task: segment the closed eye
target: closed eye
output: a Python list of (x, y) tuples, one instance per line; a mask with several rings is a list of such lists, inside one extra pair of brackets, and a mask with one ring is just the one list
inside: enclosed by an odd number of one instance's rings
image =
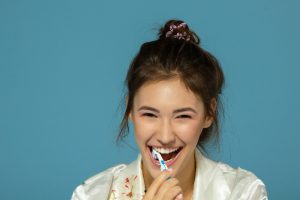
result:
[(149, 117), (155, 117), (157, 116), (152, 113), (143, 113), (142, 116)]
[(189, 115), (180, 115), (175, 118), (191, 118), (191, 116)]

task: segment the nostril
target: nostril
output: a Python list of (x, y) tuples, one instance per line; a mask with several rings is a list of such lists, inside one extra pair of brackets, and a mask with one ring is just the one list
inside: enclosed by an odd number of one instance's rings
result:
[(175, 138), (158, 138), (157, 140), (161, 145), (166, 146), (171, 146), (176, 143), (174, 142), (176, 141)]
[(176, 140), (176, 138), (174, 134), (159, 134), (161, 135), (157, 136), (157, 140), (162, 144), (167, 146), (174, 143)]

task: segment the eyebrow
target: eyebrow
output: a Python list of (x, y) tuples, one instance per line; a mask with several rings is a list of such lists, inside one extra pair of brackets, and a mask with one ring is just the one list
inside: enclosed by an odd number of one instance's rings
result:
[(158, 113), (160, 113), (159, 110), (156, 109), (152, 107), (148, 106), (141, 106), (138, 110), (138, 111), (143, 110), (148, 110)]
[(184, 107), (186, 108), (181, 108), (174, 111), (174, 113), (178, 113), (188, 111), (190, 111), (196, 114), (197, 114), (197, 111), (192, 108), (188, 107)]
[[(194, 109), (189, 107), (185, 107), (183, 108), (177, 109), (173, 111), (174, 114), (187, 111), (190, 111), (196, 114), (197, 114), (197, 111)], [(152, 111), (157, 113), (161, 113), (160, 112), (158, 109), (148, 106), (141, 106), (138, 110), (138, 111), (143, 110), (147, 110)]]

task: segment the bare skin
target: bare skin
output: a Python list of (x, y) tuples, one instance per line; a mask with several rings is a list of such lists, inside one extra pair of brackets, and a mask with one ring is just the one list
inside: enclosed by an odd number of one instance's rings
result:
[(168, 178), (172, 176), (172, 171), (167, 170), (162, 172), (159, 176), (154, 179), (151, 185), (148, 189), (146, 194), (143, 199), (144, 200), (154, 200), (152, 199), (159, 200), (166, 200), (183, 199), (183, 196), (182, 189), (179, 185), (179, 180), (175, 178)]
[[(201, 99), (184, 85), (179, 78), (166, 80), (157, 82), (151, 82), (142, 86), (134, 97), (134, 104), (133, 109), (130, 114), (130, 118), (134, 126), (135, 137), (142, 156), (142, 167), (145, 184), (147, 191), (143, 200), (158, 200), (191, 199), (193, 191), (193, 187), (195, 176), (195, 150), (200, 136), (203, 129), (209, 127), (212, 122), (212, 118), (205, 113), (204, 104)], [(175, 161), (168, 167), (174, 170), (171, 172), (161, 172), (159, 166), (154, 162), (150, 152), (151, 147), (165, 148), (176, 148), (181, 149)], [(166, 179), (171, 175), (172, 179)]]
[(144, 175), (145, 187), (148, 188), (145, 196), (143, 200), (153, 199), (158, 200), (161, 198), (166, 200), (169, 199), (176, 200), (183, 199), (184, 195), (184, 199), (188, 200), (192, 198), (194, 178), (195, 176), (195, 168), (194, 166), (193, 170), (188, 170), (183, 174), (185, 175), (179, 174), (177, 176), (181, 178), (172, 177), (174, 174), (172, 170), (168, 171), (161, 172), (161, 173), (158, 177), (153, 180), (153, 179), (147, 171), (143, 170), (145, 172)]

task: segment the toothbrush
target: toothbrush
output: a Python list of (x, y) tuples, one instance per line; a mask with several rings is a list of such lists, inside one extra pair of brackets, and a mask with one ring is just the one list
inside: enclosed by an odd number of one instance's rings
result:
[(160, 166), (161, 171), (164, 171), (168, 169), (168, 168), (163, 159), (161, 155), (156, 150), (152, 149), (152, 154), (154, 158), (159, 160)]

